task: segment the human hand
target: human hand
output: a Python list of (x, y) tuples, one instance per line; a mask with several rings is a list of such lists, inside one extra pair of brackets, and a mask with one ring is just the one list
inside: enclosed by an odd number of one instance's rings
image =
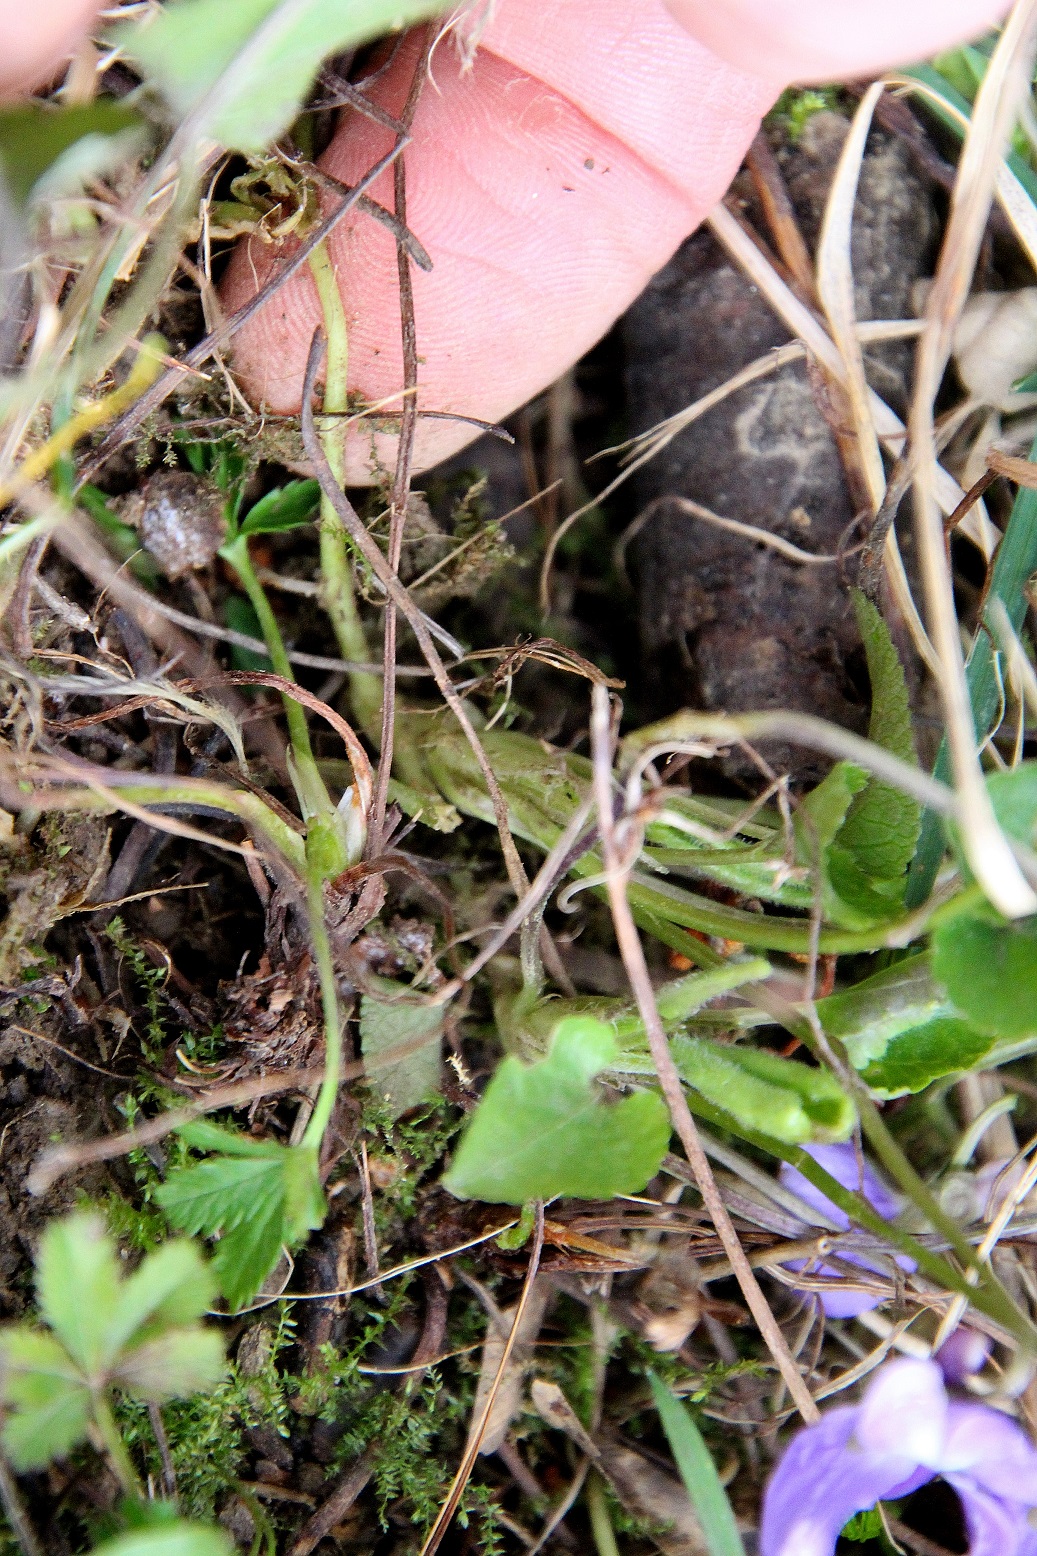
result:
[[(872, 73), (894, 62), (919, 58), (981, 32), (1007, 8), (1005, 0), (743, 0), (498, 0), (471, 70), (465, 73), (449, 40), (438, 46), (406, 153), (409, 224), (434, 259), (432, 273), (414, 272), (420, 407), (497, 420), (544, 388), (600, 337), (725, 191), (764, 113), (788, 81)], [(350, 326), (350, 385), (372, 403), (399, 392), (403, 376), (394, 239), (362, 213), (341, 223), (329, 242)], [(312, 278), (304, 268), (236, 337), (234, 366), (250, 396), (277, 412), (298, 411), (305, 358), (321, 312)], [(0, 0), (0, 90), (22, 87), (52, 64), (96, 9), (96, 0), (47, 0), (42, 16), (14, 0)], [(355, 183), (391, 145), (390, 134), (354, 112), (347, 114), (321, 165), (339, 179)], [(222, 288), (224, 305), (237, 308), (270, 276), (277, 251), (255, 237), (238, 246)], [(465, 424), (438, 420), (419, 423), (416, 467), (428, 466), (462, 446), (472, 436)], [(416, 61), (415, 45), (404, 48), (369, 95), (392, 112), (401, 109)], [(370, 439), (358, 436), (348, 450), (351, 480), (370, 480)], [(386, 173), (371, 193), (392, 207), (392, 174)], [(383, 438), (378, 454), (393, 457)]]
[[(433, 258), (432, 272), (413, 271), (421, 407), (497, 420), (540, 391), (596, 342), (724, 193), (766, 111), (788, 81), (873, 72), (979, 34), (1006, 6), (1000, 0), (687, 0), (570, 0), (499, 0), (470, 71), (465, 72), (450, 41), (438, 45), (406, 153), (408, 223)], [(399, 392), (403, 383), (395, 244), (386, 229), (364, 215), (344, 219), (329, 244), (349, 319), (350, 385), (373, 403)], [(313, 281), (304, 267), (237, 337), (233, 365), (251, 397), (277, 412), (297, 412), (306, 353), (321, 314)], [(392, 145), (391, 134), (350, 111), (321, 161), (326, 171), (352, 184)], [(273, 248), (255, 237), (238, 247), (222, 290), (225, 306), (238, 307), (267, 279), (276, 261)], [(462, 447), (473, 434), (463, 423), (424, 419), (417, 428), (416, 467), (426, 467)], [(370, 96), (398, 114), (414, 69), (417, 46), (403, 50)], [(348, 445), (350, 480), (371, 480), (369, 434)], [(371, 193), (392, 208), (392, 174), (385, 174)], [(394, 440), (383, 438), (377, 454), (391, 469)]]

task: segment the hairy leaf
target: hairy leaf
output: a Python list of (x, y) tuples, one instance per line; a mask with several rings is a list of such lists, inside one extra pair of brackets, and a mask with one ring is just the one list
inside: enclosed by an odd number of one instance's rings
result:
[(347, 4), (330, 4), (322, 0), (175, 0), (146, 14), (141, 22), (114, 28), (113, 37), (159, 87), (178, 116), (199, 110), (195, 139), (213, 138), (227, 147), (245, 152), (262, 150), (289, 125), (322, 60), (443, 9), (438, 0), (352, 0)]
[(0, 1370), (3, 1398), (10, 1412), (4, 1424), (2, 1436), (3, 1447), (18, 1470), (43, 1466), (53, 1457), (64, 1455), (85, 1436), (91, 1412), (91, 1394), (74, 1363), (58, 1339), (19, 1325), (0, 1334)]
[(683, 1081), (732, 1115), (782, 1141), (793, 1144), (846, 1138), (856, 1121), (853, 1106), (828, 1071), (809, 1066), (745, 1045), (722, 1045), (702, 1039), (677, 1036), (671, 1041), (674, 1058)]
[(687, 1408), (656, 1375), (649, 1373), (649, 1380), (655, 1404), (678, 1469), (701, 1524), (709, 1556), (745, 1556), (744, 1548), (728, 1498), (698, 1427)]
[(456, 1196), (516, 1204), (561, 1194), (587, 1198), (605, 1198), (642, 1189), (658, 1168), (669, 1142), (670, 1125), (665, 1105), (655, 1093), (635, 1093), (608, 1106), (592, 1083), (617, 1058), (617, 1041), (607, 1025), (591, 1017), (572, 1017), (559, 1022), (546, 1057), (528, 1067), (512, 1055), (502, 1061), (466, 1129), (444, 1184)]
[(204, 1121), (194, 1121), (180, 1131), (189, 1144), (226, 1153), (171, 1175), (155, 1195), (173, 1224), (185, 1231), (210, 1235), (223, 1234), (214, 1254), (213, 1267), (225, 1297), (234, 1309), (248, 1304), (276, 1263), (283, 1245), (296, 1245), (323, 1222), (326, 1206), (318, 1175), (316, 1151), (310, 1147), (285, 1147), (275, 1142), (257, 1142)]

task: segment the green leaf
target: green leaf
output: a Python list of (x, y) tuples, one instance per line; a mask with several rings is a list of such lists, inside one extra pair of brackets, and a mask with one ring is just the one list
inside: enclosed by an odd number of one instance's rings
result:
[(789, 1144), (846, 1139), (856, 1121), (853, 1106), (828, 1072), (745, 1045), (723, 1045), (699, 1038), (678, 1036), (672, 1040), (672, 1052), (682, 1080), (706, 1098), (754, 1128), (760, 1129)]
[(105, 1334), (108, 1355), (113, 1356), (147, 1325), (147, 1331), (192, 1323), (206, 1313), (217, 1290), (213, 1274), (196, 1246), (178, 1238), (165, 1243), (146, 1258), (132, 1275), (122, 1282)]
[(9, 1412), (1, 1434), (4, 1448), (18, 1471), (42, 1466), (52, 1458), (63, 1455), (85, 1437), (90, 1418), (92, 1401), (89, 1389), (63, 1346), (53, 1337), (19, 1325), (0, 1333), (0, 1387)]
[(182, 1398), (209, 1390), (217, 1384), (226, 1370), (223, 1341), (216, 1330), (193, 1327), (172, 1330), (125, 1352), (112, 1375), (112, 1381), (135, 1399), (158, 1402), (177, 1397)]
[(317, 480), (290, 481), (286, 486), (273, 489), (258, 501), (250, 510), (240, 526), (238, 533), (244, 535), (285, 531), (312, 522), (320, 499), (320, 488)]
[(234, 1556), (234, 1548), (229, 1538), (219, 1528), (181, 1520), (163, 1526), (130, 1531), (105, 1542), (92, 1552), (92, 1556)]
[(443, 9), (441, 0), (351, 0), (345, 4), (329, 4), (327, 0), (204, 0), (171, 0), (160, 9), (148, 11), (140, 22), (113, 28), (112, 40), (141, 65), (180, 118), (200, 109), (195, 139), (213, 138), (232, 150), (260, 152), (290, 124), (322, 60)]
[(946, 1076), (974, 1069), (990, 1052), (994, 1039), (955, 1016), (941, 1016), (923, 1025), (898, 1033), (888, 1044), (881, 1059), (861, 1070), (862, 1077), (875, 1094), (884, 1100), (922, 1090), (933, 1081)]
[(655, 1404), (678, 1469), (701, 1524), (709, 1556), (745, 1556), (744, 1548), (728, 1498), (702, 1436), (690, 1413), (657, 1376), (650, 1372), (648, 1376)]
[(361, 1053), (372, 1087), (387, 1104), (394, 1118), (438, 1091), (443, 1015), (443, 1007), (404, 1003), (407, 991), (403, 985), (380, 979), (383, 992), (399, 995), (400, 1003), (386, 1003), (366, 993), (361, 999), (360, 1016)]
[(968, 1069), (991, 1050), (993, 1039), (964, 1022), (943, 988), (935, 982), (928, 954), (918, 954), (901, 960), (847, 990), (818, 1001), (816, 1010), (826, 1033), (844, 1043), (851, 1062), (878, 1096), (888, 1098), (919, 1091), (936, 1079)]
[[(854, 799), (838, 837), (839, 844), (851, 854), (865, 876), (898, 883), (897, 901), (902, 900), (907, 870), (914, 853), (921, 824), (921, 809), (917, 801), (891, 786), (871, 778), (864, 790)], [(872, 697), (869, 739), (911, 765), (916, 765), (908, 692), (903, 668), (885, 622), (876, 607), (859, 592), (855, 592), (854, 602), (868, 663)]]
[(79, 1214), (50, 1222), (43, 1235), (37, 1260), (36, 1287), (40, 1313), (82, 1371), (89, 1376), (99, 1371), (110, 1360), (109, 1328), (119, 1300), (120, 1270), (114, 1249), (100, 1216)]
[(309, 1146), (285, 1147), (275, 1142), (256, 1142), (204, 1121), (195, 1121), (179, 1131), (189, 1144), (226, 1153), (171, 1175), (155, 1195), (172, 1224), (192, 1234), (222, 1235), (214, 1254), (213, 1267), (223, 1293), (234, 1310), (250, 1302), (278, 1260), (283, 1245), (295, 1246), (323, 1222), (327, 1207), (318, 1176), (316, 1151)]
[(1001, 1039), (1015, 1039), (1037, 1034), (1037, 916), (1009, 922), (991, 910), (979, 909), (950, 917), (938, 925), (932, 937), (933, 975), (944, 987), (957, 1009), (980, 1031)]
[(103, 174), (132, 153), (147, 129), (139, 114), (120, 103), (102, 97), (91, 104), (57, 108), (37, 100), (0, 111), (0, 160), (8, 188), (20, 203), (76, 193), (86, 180)]
[(593, 1082), (617, 1057), (617, 1041), (607, 1025), (591, 1017), (572, 1017), (559, 1022), (545, 1059), (528, 1066), (511, 1055), (500, 1064), (466, 1129), (444, 1183), (458, 1197), (517, 1204), (562, 1194), (586, 1198), (605, 1198), (641, 1190), (658, 1169), (669, 1142), (670, 1127), (666, 1107), (656, 1093), (635, 1093), (608, 1106), (599, 1096)]

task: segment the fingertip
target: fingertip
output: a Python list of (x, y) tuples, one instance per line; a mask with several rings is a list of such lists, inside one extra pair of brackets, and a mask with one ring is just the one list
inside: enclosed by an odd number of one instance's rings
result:
[(8, 97), (27, 90), (45, 80), (72, 54), (100, 9), (100, 0), (44, 0), (43, 4), (29, 5), (23, 0), (0, 0), (0, 96)]
[(670, 12), (697, 38), (720, 57), (783, 86), (794, 81), (826, 80), (873, 75), (895, 65), (912, 63), (979, 36), (1004, 16), (1010, 0), (874, 0), (749, 0), (665, 0)]

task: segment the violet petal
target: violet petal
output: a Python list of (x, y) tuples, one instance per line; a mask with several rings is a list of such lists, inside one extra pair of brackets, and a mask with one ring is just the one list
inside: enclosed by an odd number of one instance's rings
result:
[(1037, 1450), (1019, 1425), (1009, 1417), (980, 1402), (952, 1402), (948, 1412), (947, 1428), (938, 1464), (929, 1463), (957, 1486), (966, 1482), (993, 1496), (1037, 1508)]
[(845, 1407), (827, 1412), (821, 1421), (802, 1430), (791, 1442), (768, 1484), (763, 1504), (759, 1556), (832, 1556), (840, 1531), (854, 1513), (873, 1507), (878, 1500), (915, 1489), (933, 1476), (931, 1471), (918, 1472), (917, 1462), (904, 1454), (867, 1453), (854, 1441), (861, 1414), (860, 1407)]
[(982, 1490), (967, 1477), (950, 1474), (945, 1478), (961, 1499), (969, 1541), (969, 1556), (1033, 1556), (1037, 1549), (1037, 1531), (1029, 1522), (1029, 1509), (1021, 1503), (1002, 1498)]

